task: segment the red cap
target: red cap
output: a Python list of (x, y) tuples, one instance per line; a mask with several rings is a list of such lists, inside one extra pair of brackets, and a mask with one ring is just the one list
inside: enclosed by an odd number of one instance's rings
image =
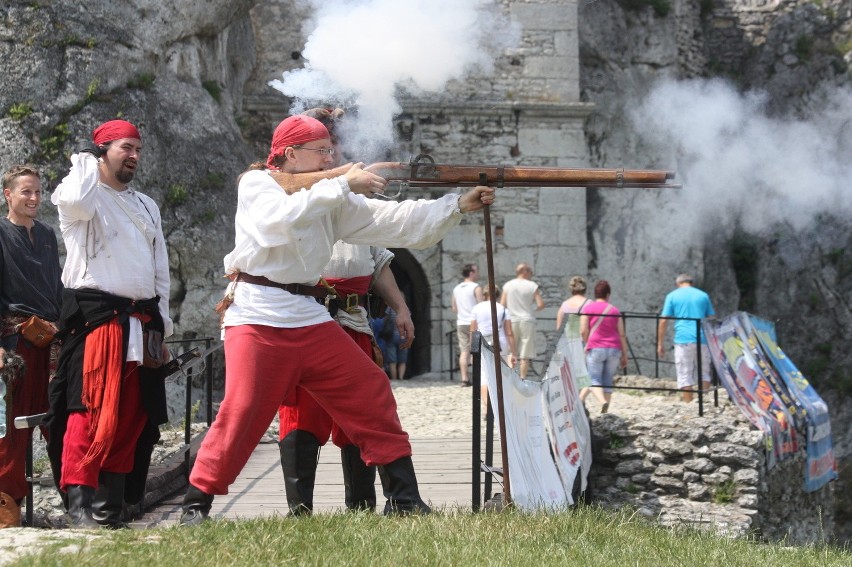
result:
[(128, 121), (120, 120), (114, 120), (103, 123), (92, 132), (94, 144), (98, 145), (103, 144), (114, 140), (126, 138), (133, 138), (141, 140), (141, 136), (135, 126)]
[(272, 163), (275, 158), (284, 154), (284, 150), (288, 147), (322, 139), (330, 138), (328, 130), (319, 120), (303, 115), (294, 115), (283, 120), (276, 128), (273, 135), (270, 152), (267, 161), (267, 167), (274, 168)]

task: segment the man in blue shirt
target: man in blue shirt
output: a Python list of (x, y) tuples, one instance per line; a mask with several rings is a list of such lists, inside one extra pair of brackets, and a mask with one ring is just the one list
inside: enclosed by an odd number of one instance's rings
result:
[[(710, 385), (710, 355), (703, 332), (698, 338), (696, 320), (715, 315), (711, 301), (707, 293), (693, 286), (693, 277), (688, 274), (679, 274), (676, 279), (677, 288), (666, 296), (661, 316), (677, 318), (674, 328), (675, 361), (678, 387), (682, 392), (683, 402), (691, 402), (693, 398), (693, 390), (697, 383), (697, 342), (701, 342), (701, 360), (702, 388), (706, 390)], [(658, 327), (658, 357), (664, 358), (665, 335), (668, 319), (660, 319)]]

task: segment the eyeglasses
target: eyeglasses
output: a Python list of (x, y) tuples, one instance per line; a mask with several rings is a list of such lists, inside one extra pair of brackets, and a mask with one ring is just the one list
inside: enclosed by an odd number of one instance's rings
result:
[(301, 149), (305, 150), (318, 152), (324, 156), (332, 156), (335, 152), (335, 148), (331, 147), (332, 148), (317, 148), (319, 149), (303, 147), (298, 145), (294, 145), (296, 146), (291, 146), (295, 149)]

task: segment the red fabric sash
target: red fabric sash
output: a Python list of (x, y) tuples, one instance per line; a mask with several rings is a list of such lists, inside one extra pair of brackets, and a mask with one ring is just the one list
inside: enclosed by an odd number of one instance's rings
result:
[(372, 280), (372, 275), (360, 276), (349, 278), (325, 278), (326, 282), (335, 288), (338, 294), (342, 295), (353, 294), (364, 295), (368, 292), (369, 286)]
[(89, 433), (93, 440), (92, 445), (78, 467), (82, 467), (97, 460), (102, 463), (109, 453), (114, 439), (117, 425), (122, 376), (124, 365), (122, 360), (123, 344), (122, 326), (116, 317), (109, 322), (98, 327), (87, 335), (84, 349), (82, 401), (90, 414), (89, 425), (90, 429)]

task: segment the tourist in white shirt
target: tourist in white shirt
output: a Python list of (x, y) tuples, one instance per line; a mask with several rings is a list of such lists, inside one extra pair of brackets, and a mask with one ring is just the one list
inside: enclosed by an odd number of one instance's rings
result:
[(461, 377), (461, 385), (465, 387), (471, 385), (468, 373), (468, 368), (470, 356), (470, 324), (472, 319), (471, 310), (482, 300), (483, 296), (482, 288), (475, 282), (478, 278), (478, 267), (474, 264), (467, 264), (462, 268), (463, 281), (454, 287), (452, 294), (452, 309), (457, 315), (457, 336), (459, 348), (459, 362)]
[(535, 312), (543, 309), (545, 305), (537, 284), (531, 280), (533, 273), (532, 268), (527, 264), (523, 263), (516, 266), (516, 278), (508, 282), (504, 285), (500, 303), (506, 307), (511, 314), (513, 331), (517, 342), (518, 354), (520, 361), (519, 374), (521, 378), (525, 378), (529, 370), (530, 362), (536, 355), (535, 338), (536, 329), (535, 324)]
[[(512, 369), (516, 362), (516, 349), (510, 312), (498, 302), (496, 308), (499, 341), (501, 356), (508, 366)], [(483, 301), (474, 306), (471, 313), (473, 318), (470, 325), (471, 334), (477, 331), (481, 333), (484, 341), (489, 345), (493, 345), (493, 331), (490, 296), (490, 290), (485, 287)], [(484, 406), (487, 407), (487, 386), (484, 382), (481, 386), (481, 396)], [(501, 292), (499, 287), (495, 287), (495, 296), (499, 296)]]

